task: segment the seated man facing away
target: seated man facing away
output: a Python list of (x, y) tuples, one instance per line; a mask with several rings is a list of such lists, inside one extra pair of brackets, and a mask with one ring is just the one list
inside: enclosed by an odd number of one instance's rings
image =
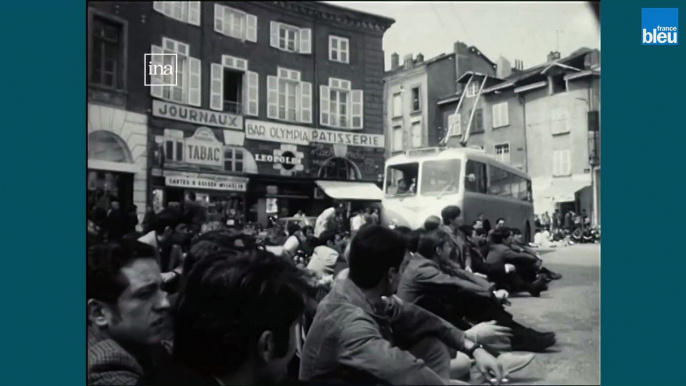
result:
[[(547, 289), (547, 286), (540, 287), (539, 281), (546, 282), (546, 276), (539, 275), (542, 265), (542, 260), (536, 256), (523, 250), (518, 248), (518, 253), (512, 248), (512, 230), (503, 227), (498, 229), (492, 233), (491, 237), (492, 241), (487, 261), (490, 264), (506, 263), (514, 265), (518, 274), (525, 282), (530, 283), (543, 291)], [(540, 296), (540, 291), (535, 291), (530, 294), (535, 297)], [(511, 291), (521, 291), (527, 289), (519, 288), (512, 288)]]
[(303, 270), (297, 268), (289, 261), (262, 250), (233, 251), (225, 249), (197, 261), (187, 277), (176, 312), (174, 327), (174, 361), (186, 371), (177, 369), (178, 373), (173, 376), (169, 374), (165, 384), (272, 385), (283, 382), (288, 363), (294, 355), (296, 346), (295, 327), (305, 309), (305, 296), (309, 287)]
[[(512, 232), (512, 238), (508, 240), (510, 248), (517, 252), (523, 252), (528, 253), (536, 257), (537, 259), (542, 261), (539, 254), (536, 250), (526, 243), (520, 230), (516, 228), (511, 230)], [(539, 267), (539, 273), (548, 281), (561, 279), (562, 275), (556, 273), (551, 271), (545, 267)]]
[(523, 291), (527, 291), (533, 296), (540, 296), (540, 292), (545, 289), (545, 280), (537, 280), (533, 282), (526, 282), (516, 271), (516, 267), (512, 264), (505, 263), (503, 260), (490, 265), (481, 254), (480, 248), (486, 241), (486, 232), (482, 229), (474, 229), (470, 226), (462, 226), (461, 231), (466, 234), (472, 257), (472, 266), (475, 273), (479, 273), (484, 275), (492, 282), (496, 283), (497, 287), (513, 293)]
[(156, 368), (168, 362), (169, 352), (161, 343), (169, 333), (168, 312), (170, 308), (166, 293), (161, 290), (162, 280), (159, 266), (155, 258), (155, 251), (150, 246), (134, 241), (93, 246), (89, 249), (87, 259), (87, 306), (88, 326), (87, 385), (128, 385), (145, 384), (150, 373), (154, 372)]
[[(330, 292), (320, 303), (301, 355), (300, 378), (305, 381), (334, 380), (358, 384), (367, 383), (404, 385), (409, 384), (446, 384), (450, 375), (450, 358), (448, 347), (465, 352), (476, 360), (478, 367), (490, 378), (501, 379), (501, 365), (480, 345), (467, 338), (471, 333), (466, 334), (432, 314), (392, 296), (396, 289), (399, 278), (399, 268), (405, 255), (405, 241), (402, 236), (391, 230), (378, 226), (371, 225), (361, 229), (351, 242), (349, 261), (349, 278), (338, 280)], [(403, 343), (395, 347), (399, 337)]]
[(497, 324), (508, 327), (512, 330), (511, 349), (517, 351), (541, 352), (555, 343), (554, 333), (542, 333), (526, 327), (514, 321), (512, 315), (505, 311), (493, 289), (486, 289), (460, 276), (455, 276), (460, 272), (445, 272), (442, 268), (451, 257), (453, 242), (450, 235), (439, 229), (422, 235), (419, 241), (418, 252), (413, 255), (400, 280), (398, 288), (398, 296), (404, 301), (418, 305), (463, 329), (469, 326), (465, 321), (476, 323), (495, 320)]

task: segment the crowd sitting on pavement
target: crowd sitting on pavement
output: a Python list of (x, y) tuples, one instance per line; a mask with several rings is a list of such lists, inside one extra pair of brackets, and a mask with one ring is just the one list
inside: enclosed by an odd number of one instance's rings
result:
[[(109, 232), (89, 223), (87, 265), (88, 385), (236, 385), (285, 384), (502, 384), (534, 360), (534, 353), (544, 352), (556, 344), (556, 335), (523, 324), (507, 311), (511, 294), (526, 293), (537, 298), (562, 276), (547, 269), (536, 247), (539, 242), (527, 243), (518, 229), (506, 227), (506, 219), (498, 219), (494, 229), (481, 217), (471, 225), (463, 224), (461, 207), (447, 205), (438, 216), (429, 216), (421, 229), (389, 228), (379, 225), (378, 210), (370, 208), (352, 213), (349, 229), (342, 220), (344, 208), (338, 202), (320, 214), (313, 227), (290, 224), (287, 229), (272, 227), (272, 235), (282, 238), (282, 253), (275, 254), (266, 249), (255, 227), (236, 229), (203, 215), (197, 207), (185, 212), (169, 207), (148, 219), (142, 232)], [(555, 217), (540, 222), (555, 223)]]

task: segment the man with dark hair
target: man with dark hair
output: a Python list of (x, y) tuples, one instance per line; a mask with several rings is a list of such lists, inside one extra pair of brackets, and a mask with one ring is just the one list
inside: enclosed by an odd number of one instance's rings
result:
[(432, 215), (427, 218), (424, 223), (424, 229), (427, 231), (431, 231), (437, 229), (442, 225), (442, 221), (440, 217)]
[[(319, 380), (336, 379), (350, 383), (379, 382), (387, 384), (445, 384), (450, 374), (448, 347), (469, 353), (474, 357), (480, 370), (487, 374), (492, 371), (496, 379), (501, 380), (501, 368), (495, 359), (479, 345), (466, 337), (464, 333), (436, 316), (393, 296), (400, 276), (399, 269), (405, 255), (406, 245), (402, 235), (383, 227), (371, 225), (360, 230), (351, 242), (349, 261), (350, 269), (348, 278), (338, 281), (319, 305), (301, 356), (300, 378), (304, 380)], [(394, 340), (402, 336), (401, 346), (412, 348), (409, 352), (394, 346)]]
[(296, 352), (296, 325), (305, 310), (305, 298), (309, 285), (303, 271), (297, 268), (289, 261), (262, 250), (242, 251), (222, 250), (197, 262), (187, 277), (187, 283), (181, 295), (175, 318), (174, 331), (175, 339), (173, 353), (175, 362), (198, 375), (198, 379), (169, 379), (165, 383), (192, 384), (247, 385), (279, 384), (285, 378), (288, 363)]
[(498, 287), (513, 293), (515, 292), (526, 291), (534, 295), (539, 295), (546, 285), (543, 280), (531, 282), (527, 282), (517, 273), (515, 265), (504, 261), (499, 261), (490, 265), (482, 255), (479, 249), (486, 242), (484, 229), (476, 230), (468, 228), (472, 227), (464, 227), (463, 232), (472, 236), (468, 236), (468, 242), (470, 246), (473, 258), (473, 263), (474, 271), (486, 275), (489, 281), (496, 283)]
[(538, 271), (541, 266), (542, 261), (535, 256), (525, 252), (516, 252), (510, 247), (512, 236), (512, 230), (506, 227), (502, 227), (495, 230), (491, 236), (492, 241), (487, 259), (488, 264), (510, 264), (515, 266), (519, 277), (526, 283), (531, 283), (530, 286), (525, 286), (524, 288), (516, 283), (511, 283), (510, 291), (514, 292), (526, 290), (534, 297), (539, 297), (541, 292), (548, 288), (544, 284), (545, 280), (538, 276)]
[(452, 260), (459, 264), (462, 269), (465, 269), (471, 266), (471, 258), (466, 243), (466, 236), (460, 232), (459, 227), (463, 225), (463, 220), (461, 216), (462, 210), (457, 206), (452, 205), (446, 207), (442, 210), (441, 215), (444, 224), (439, 228), (449, 234), (454, 244)]
[(162, 281), (159, 267), (155, 259), (154, 250), (145, 244), (135, 242), (111, 243), (92, 246), (88, 251), (87, 258), (88, 378), (87, 385), (124, 385), (145, 384), (145, 380), (158, 364), (165, 362), (169, 352), (160, 344), (169, 335), (168, 312), (170, 307), (166, 293), (161, 290)]
[(464, 271), (447, 272), (443, 267), (445, 262), (449, 260), (452, 246), (451, 237), (441, 229), (421, 235), (418, 251), (413, 257), (402, 276), (398, 289), (398, 296), (404, 301), (416, 304), (445, 319), (462, 329), (469, 328), (467, 322), (476, 323), (494, 320), (500, 325), (511, 328), (513, 333), (511, 344), (513, 350), (538, 352), (546, 349), (555, 343), (553, 333), (540, 333), (514, 322), (512, 315), (506, 312), (500, 302), (501, 296), (496, 292), (494, 286), (485, 289), (471, 282)]
[(307, 269), (315, 273), (319, 279), (329, 276), (334, 274), (336, 264), (339, 257), (339, 253), (336, 248), (336, 234), (331, 231), (325, 231), (320, 235), (318, 244), (313, 253), (307, 266)]

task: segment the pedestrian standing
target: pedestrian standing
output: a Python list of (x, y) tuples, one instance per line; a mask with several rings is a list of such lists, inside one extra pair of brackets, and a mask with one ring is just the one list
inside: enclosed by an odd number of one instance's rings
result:
[(371, 215), (372, 223), (374, 225), (379, 225), (380, 221), (379, 216), (379, 210), (378, 208), (374, 208)]

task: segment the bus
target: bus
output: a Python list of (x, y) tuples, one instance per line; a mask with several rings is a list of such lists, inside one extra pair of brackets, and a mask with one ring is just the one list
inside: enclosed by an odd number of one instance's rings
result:
[(477, 218), (487, 222), (494, 229), (497, 219), (504, 218), (507, 227), (520, 229), (528, 243), (532, 241), (535, 224), (531, 180), (527, 174), (495, 159), (479, 149), (467, 148), (450, 148), (438, 147), (411, 150), (388, 159), (385, 164), (384, 193), (382, 203), (381, 224), (390, 227), (404, 226), (414, 229), (422, 227), (426, 219), (432, 215), (440, 216), (442, 209), (450, 204), (461, 207), (464, 224), (471, 225)]

